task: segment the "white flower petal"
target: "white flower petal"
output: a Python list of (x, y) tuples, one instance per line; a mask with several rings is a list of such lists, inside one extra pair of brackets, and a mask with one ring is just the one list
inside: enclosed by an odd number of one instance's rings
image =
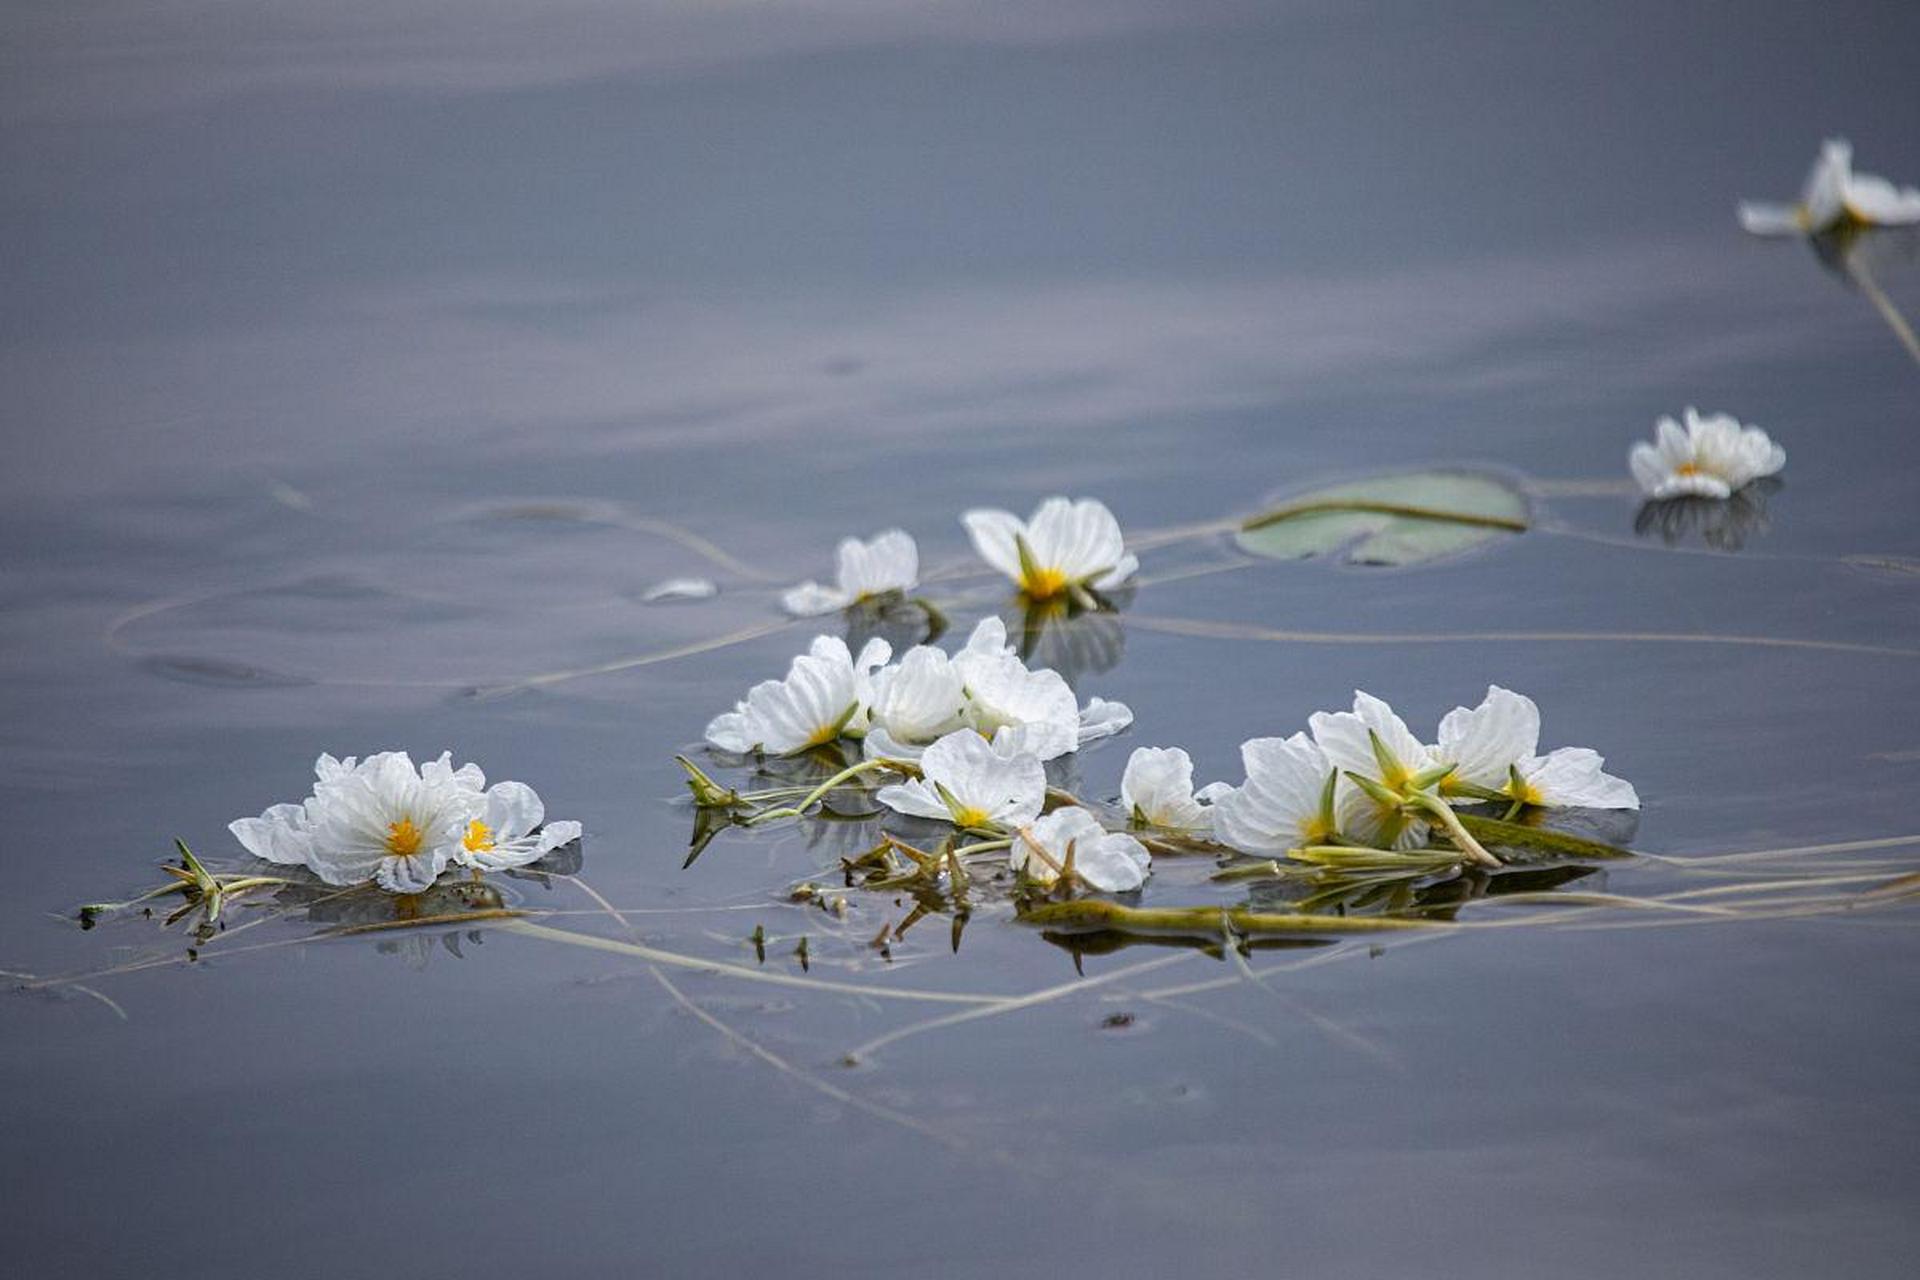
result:
[[(1045, 886), (1059, 879), (1054, 866), (1065, 867), (1071, 844), (1074, 871), (1090, 887), (1103, 892), (1128, 892), (1141, 886), (1149, 873), (1151, 858), (1146, 848), (1130, 835), (1107, 832), (1093, 815), (1081, 807), (1067, 806), (1020, 827), (1009, 850), (1009, 863), (1012, 869)], [(1036, 849), (1046, 854), (1046, 859), (1036, 855)]]
[(820, 616), (841, 611), (852, 603), (852, 597), (842, 590), (809, 580), (783, 592), (781, 598), (782, 609), (791, 616), (798, 617)]
[(1589, 748), (1560, 748), (1543, 757), (1535, 757), (1521, 763), (1518, 768), (1527, 789), (1526, 800), (1543, 806), (1638, 810), (1638, 795), (1630, 783), (1603, 771), (1604, 759)]
[(1752, 234), (1764, 236), (1795, 236), (1805, 234), (1801, 220), (1802, 215), (1800, 207), (1773, 203), (1743, 202), (1738, 205), (1738, 216), (1743, 229)]
[(950, 819), (951, 815), (944, 802), (927, 783), (917, 779), (881, 787), (876, 794), (876, 799), (882, 804), (902, 814), (945, 821)]
[(919, 560), (916, 542), (904, 531), (896, 528), (883, 531), (867, 542), (852, 538), (844, 539), (837, 548), (837, 577), (840, 591), (851, 599), (894, 591), (910, 591), (917, 583)]
[(708, 578), (671, 578), (660, 581), (649, 588), (642, 594), (642, 602), (653, 603), (677, 600), (698, 600), (711, 598), (718, 594), (718, 585)]
[(311, 852), (312, 838), (305, 805), (277, 804), (268, 808), (261, 816), (238, 819), (229, 824), (229, 830), (246, 850), (254, 856), (279, 865), (298, 866), (307, 865)]
[(1216, 838), (1229, 845), (1248, 852), (1284, 853), (1303, 844), (1324, 842), (1334, 833), (1320, 828), (1320, 801), (1333, 765), (1318, 745), (1301, 732), (1289, 738), (1258, 738), (1242, 743), (1241, 753), (1247, 776), (1244, 786), (1225, 790), (1213, 800), (1213, 825)]
[(1456, 766), (1451, 780), (1497, 790), (1507, 782), (1509, 769), (1523, 759), (1533, 756), (1538, 748), (1540, 721), (1538, 706), (1528, 697), (1491, 684), (1481, 704), (1471, 710), (1459, 706), (1440, 720), (1439, 743), (1434, 753), (1440, 761)]
[(1093, 696), (1079, 714), (1079, 745), (1117, 734), (1133, 724), (1134, 714), (1126, 704)]
[(1161, 827), (1186, 830), (1204, 830), (1211, 825), (1211, 816), (1194, 795), (1192, 761), (1187, 752), (1179, 748), (1143, 748), (1133, 750), (1124, 771), (1120, 790), (1122, 806), (1131, 817)]
[(1026, 534), (1026, 524), (1010, 512), (996, 509), (974, 509), (963, 513), (960, 519), (977, 554), (993, 568), (1017, 582), (1022, 573), (1016, 537)]

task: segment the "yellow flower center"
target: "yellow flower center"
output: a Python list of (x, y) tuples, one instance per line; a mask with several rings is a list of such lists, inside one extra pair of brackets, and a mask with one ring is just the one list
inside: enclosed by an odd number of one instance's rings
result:
[(987, 826), (990, 821), (989, 815), (980, 809), (969, 807), (963, 807), (954, 811), (952, 817), (955, 825), (962, 828), (977, 828)]
[(1705, 468), (1695, 461), (1689, 461), (1679, 465), (1675, 470), (1676, 476), (1691, 476), (1704, 473)]
[(1048, 567), (1035, 569), (1023, 576), (1022, 589), (1029, 598), (1036, 600), (1046, 600), (1059, 594), (1070, 584), (1067, 577), (1060, 569)]
[(411, 818), (404, 818), (389, 825), (389, 830), (385, 844), (391, 854), (404, 857), (419, 853), (424, 834)]
[(1527, 805), (1538, 806), (1543, 804), (1544, 798), (1541, 792), (1529, 783), (1523, 781), (1518, 784), (1517, 791), (1514, 783), (1510, 781), (1503, 790), (1510, 798)]
[(491, 831), (485, 822), (476, 819), (471, 821), (463, 840), (464, 847), (469, 852), (479, 852), (492, 850), (495, 846)]

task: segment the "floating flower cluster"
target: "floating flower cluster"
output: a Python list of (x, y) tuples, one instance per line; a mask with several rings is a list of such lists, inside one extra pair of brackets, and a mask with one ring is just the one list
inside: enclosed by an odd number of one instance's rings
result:
[(531, 787), (511, 780), (488, 786), (481, 768), (470, 763), (454, 768), (449, 752), (416, 766), (406, 752), (381, 752), (361, 760), (321, 755), (316, 762), (314, 791), (301, 803), (273, 805), (260, 816), (234, 820), (229, 829), (247, 852), (275, 864), (306, 867), (328, 884), (349, 886), (372, 882), (392, 893), (418, 893), (429, 887), (450, 863), (482, 871), (497, 871), (528, 864), (580, 837), (580, 823), (569, 821), (546, 822), (543, 803)]
[[(875, 754), (812, 790), (797, 806), (751, 812), (744, 823), (799, 815), (833, 788), (860, 772), (883, 769), (906, 777), (873, 793), (880, 805), (900, 815), (947, 824), (974, 842), (927, 855), (888, 835), (871, 856), (886, 858), (894, 848), (911, 853), (922, 873), (948, 867), (963, 880), (962, 857), (1005, 849), (1010, 870), (1042, 890), (1077, 885), (1109, 893), (1139, 889), (1152, 869), (1148, 835), (1250, 854), (1280, 855), (1307, 861), (1367, 857), (1385, 866), (1503, 865), (1475, 838), (1470, 822), (1518, 832), (1507, 821), (1526, 808), (1638, 809), (1639, 799), (1631, 784), (1604, 771), (1604, 758), (1590, 749), (1564, 747), (1540, 754), (1540, 709), (1526, 696), (1492, 685), (1478, 706), (1454, 708), (1439, 723), (1436, 743), (1427, 744), (1382, 700), (1357, 691), (1350, 711), (1314, 713), (1307, 732), (1248, 740), (1241, 749), (1246, 778), (1238, 786), (1218, 781), (1195, 791), (1191, 757), (1181, 748), (1139, 747), (1128, 761), (1119, 789), (1129, 831), (1108, 830), (1091, 808), (1051, 790), (1032, 736), (1004, 724), (990, 734), (963, 723), (934, 740), (914, 758)], [(722, 789), (684, 759), (702, 808), (751, 809), (757, 798)], [(910, 657), (873, 680), (877, 689), (895, 679), (932, 686), (941, 683), (919, 668), (937, 666), (935, 659)], [(1505, 811), (1502, 820), (1456, 813), (1456, 805), (1490, 805)], [(871, 748), (881, 713), (878, 695), (864, 713)], [(850, 723), (853, 716), (841, 712), (828, 722)]]
[[(1127, 552), (1121, 528), (1110, 510), (1096, 499), (1045, 498), (1028, 521), (999, 509), (973, 509), (960, 518), (976, 551), (990, 566), (1010, 577), (1027, 599), (1036, 602), (1077, 597), (1117, 587), (1137, 571), (1138, 558)], [(843, 538), (836, 550), (836, 583), (829, 587), (811, 579), (782, 593), (782, 608), (792, 616), (805, 617), (829, 614), (909, 594), (919, 585), (919, 553), (913, 536), (898, 528), (883, 531), (869, 540)]]
[(791, 755), (843, 739), (862, 739), (868, 758), (916, 759), (946, 736), (961, 731), (1010, 755), (1031, 755), (1039, 763), (1074, 751), (1086, 742), (1118, 732), (1132, 722), (1132, 712), (1122, 704), (1094, 698), (1083, 708), (1063, 677), (1050, 669), (1030, 669), (1007, 642), (1005, 623), (995, 616), (979, 623), (962, 649), (951, 655), (932, 645), (916, 645), (891, 666), (892, 648), (884, 639), (869, 640), (856, 657), (838, 637), (820, 636), (792, 662), (785, 678), (758, 683), (736, 707), (710, 721), (704, 736), (711, 746), (741, 754)]
[(1440, 721), (1437, 745), (1423, 744), (1386, 702), (1358, 691), (1351, 711), (1313, 714), (1306, 733), (1248, 740), (1241, 749), (1246, 778), (1238, 788), (1216, 783), (1194, 793), (1190, 760), (1182, 749), (1136, 749), (1121, 784), (1123, 801), (1134, 824), (1210, 833), (1218, 842), (1246, 853), (1280, 853), (1341, 841), (1399, 852), (1425, 846), (1436, 823), (1458, 841), (1448, 801), (1489, 802), (1513, 806), (1638, 809), (1638, 797), (1630, 784), (1603, 771), (1603, 757), (1586, 748), (1563, 748), (1539, 755), (1540, 714), (1531, 698), (1492, 685), (1478, 707), (1458, 707)]
[(1836, 231), (1845, 226), (1878, 227), (1920, 224), (1920, 190), (1911, 187), (1899, 188), (1885, 178), (1852, 171), (1852, 146), (1844, 139), (1826, 140), (1806, 180), (1800, 200), (1794, 205), (1741, 202), (1738, 215), (1745, 230), (1758, 235), (1815, 235)]
[(1670, 417), (1661, 417), (1656, 424), (1656, 443), (1638, 442), (1630, 449), (1629, 466), (1644, 495), (1655, 501), (1691, 496), (1722, 501), (1756, 480), (1776, 474), (1785, 466), (1786, 452), (1758, 426), (1745, 426), (1728, 414), (1701, 415), (1690, 406), (1684, 412), (1685, 427)]

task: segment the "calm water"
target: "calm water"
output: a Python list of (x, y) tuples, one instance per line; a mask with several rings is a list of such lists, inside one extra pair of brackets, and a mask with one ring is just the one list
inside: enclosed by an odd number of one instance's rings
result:
[[(204, 947), (140, 918), (77, 929), (74, 906), (147, 888), (174, 835), (240, 865), (224, 823), (302, 793), (315, 753), (452, 747), (586, 824), (581, 880), (628, 916), (615, 923), (573, 879), (500, 881), (551, 926), (753, 968), (752, 928), (772, 936), (762, 971), (798, 975), (792, 940), (808, 934), (817, 979), (1010, 996), (1073, 981), (1073, 952), (987, 908), (953, 951), (945, 919), (924, 919), (883, 958), (864, 942), (912, 904), (854, 893), (845, 923), (784, 896), (872, 836), (859, 826), (722, 834), (683, 872), (691, 820), (670, 755), (810, 634), (792, 628), (668, 662), (619, 664), (775, 622), (777, 586), (826, 571), (834, 538), (903, 523), (935, 566), (966, 564), (959, 509), (1096, 493), (1140, 532), (1250, 510), (1273, 492), (1406, 463), (1493, 463), (1549, 483), (1542, 530), (1418, 573), (1284, 563), (1180, 577), (1233, 554), (1209, 541), (1158, 550), (1119, 625), (1053, 641), (1081, 657), (1078, 688), (1131, 703), (1135, 729), (1072, 760), (1076, 786), (1110, 798), (1131, 745), (1185, 744), (1206, 779), (1234, 769), (1237, 745), (1370, 688), (1422, 725), (1497, 680), (1541, 700), (1550, 743), (1593, 743), (1644, 797), (1635, 846), (1676, 857), (1912, 834), (1920, 659), (1905, 653), (1638, 640), (1277, 643), (1246, 628), (1356, 633), (1713, 633), (1911, 649), (1920, 630), (1920, 372), (1867, 303), (1799, 246), (1743, 239), (1735, 199), (1792, 196), (1822, 135), (1850, 135), (1863, 169), (1920, 181), (1920, 11), (1910, 5), (1705, 7), (1182, 5), (904, 7), (844, 0), (791, 17), (591, 3), (456, 17), (436, 5), (204, 6), (101, 2), (16, 8), (0, 20), (0, 355), (9, 464), (0, 475), (0, 790), (13, 834), (0, 913), (0, 968), (41, 978), (167, 961), (75, 987), (18, 986), (0, 1006), (1, 1253), (21, 1271), (140, 1275), (824, 1274), (1239, 1271), (1308, 1275), (1906, 1275), (1915, 1244), (1919, 939), (1910, 910), (1676, 924), (1629, 912), (1410, 942), (1254, 952), (1250, 965), (1144, 944), (1078, 959), (1104, 986), (849, 1052), (960, 1007), (757, 982), (647, 963), (475, 924), (290, 944), (331, 921), (273, 920)], [(1786, 480), (1737, 555), (1635, 535), (1625, 448), (1688, 402), (1765, 424), (1791, 451)], [(1161, 860), (1147, 902), (1237, 901), (1198, 861)], [(1638, 896), (1728, 882), (1643, 861), (1580, 882)], [(648, 606), (649, 584), (710, 574), (717, 600)], [(993, 604), (977, 578), (945, 591), (961, 627)], [(1240, 639), (1178, 635), (1166, 619), (1244, 623)], [(1913, 314), (1920, 272), (1890, 264), (1881, 282)], [(698, 557), (667, 526), (719, 543), (737, 568)]]

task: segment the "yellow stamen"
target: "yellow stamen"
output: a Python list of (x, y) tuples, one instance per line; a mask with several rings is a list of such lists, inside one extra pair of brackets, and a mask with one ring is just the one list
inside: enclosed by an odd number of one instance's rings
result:
[(975, 808), (965, 807), (953, 812), (953, 821), (956, 826), (963, 828), (979, 828), (988, 825), (990, 821), (989, 816), (985, 812)]
[(470, 823), (463, 840), (464, 847), (469, 852), (479, 852), (492, 850), (495, 846), (490, 829), (484, 821), (474, 820)]
[(1679, 465), (1675, 470), (1676, 476), (1691, 476), (1704, 473), (1705, 468), (1695, 461), (1689, 461)]
[(385, 843), (390, 853), (403, 857), (419, 853), (423, 838), (423, 833), (410, 818), (404, 818), (389, 825), (389, 832)]
[(1526, 805), (1538, 807), (1543, 805), (1545, 799), (1539, 789), (1526, 782), (1519, 782), (1517, 792), (1514, 782), (1510, 782), (1503, 790), (1510, 798)]
[(1059, 568), (1037, 568), (1022, 577), (1022, 589), (1029, 598), (1036, 600), (1045, 600), (1062, 593), (1071, 582)]

